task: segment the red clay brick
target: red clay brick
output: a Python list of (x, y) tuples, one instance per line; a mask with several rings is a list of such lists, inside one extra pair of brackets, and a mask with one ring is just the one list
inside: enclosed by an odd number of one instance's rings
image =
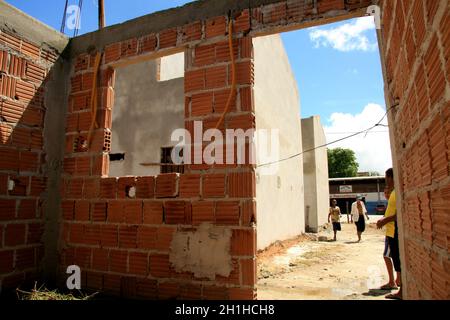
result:
[(205, 35), (207, 39), (210, 38), (217, 36), (225, 35), (227, 30), (227, 24), (225, 16), (220, 16), (208, 20), (206, 21), (205, 30)]
[(118, 245), (118, 227), (113, 225), (101, 225), (101, 235), (100, 233), (101, 245), (104, 247), (117, 247)]
[(111, 250), (109, 255), (110, 259), (110, 270), (114, 272), (122, 273), (126, 273), (127, 271), (127, 252), (125, 251)]
[(213, 224), (215, 220), (214, 211), (214, 202), (210, 201), (197, 201), (192, 203), (192, 221), (193, 225), (199, 225), (203, 223), (209, 223)]
[(36, 244), (41, 243), (41, 239), (44, 229), (42, 224), (40, 223), (30, 223), (29, 225), (28, 223), (27, 243), (28, 244)]
[(137, 244), (138, 248), (147, 249), (154, 249), (156, 245), (157, 237), (157, 228), (153, 227), (144, 226), (140, 226), (138, 227), (137, 236)]
[(152, 198), (154, 197), (155, 189), (155, 178), (153, 177), (137, 177), (136, 180), (136, 198), (143, 199), (147, 199)]
[(90, 205), (89, 201), (75, 201), (75, 220), (82, 221), (89, 221), (90, 219)]
[(141, 224), (143, 220), (143, 218), (142, 211), (143, 213), (142, 201), (126, 201), (124, 205), (125, 218), (125, 222), (128, 224)]
[(25, 244), (25, 235), (26, 225), (24, 224), (8, 224), (5, 229), (5, 246), (14, 246), (21, 245)]
[(9, 273), (13, 271), (14, 255), (14, 251), (12, 250), (3, 250), (5, 251), (0, 251), (0, 274), (5, 274)]
[(231, 255), (254, 256), (256, 253), (256, 233), (255, 229), (244, 229), (240, 230), (233, 230), (233, 233), (231, 243)]
[(177, 42), (177, 29), (168, 29), (159, 33), (159, 48), (162, 49), (176, 46)]
[(116, 198), (117, 190), (117, 178), (102, 178), (100, 181), (100, 196), (101, 198), (110, 199), (114, 199)]
[(65, 200), (66, 201), (62, 201), (61, 205), (62, 211), (63, 219), (68, 220), (73, 220), (74, 218), (74, 209), (75, 201)]
[(199, 116), (211, 114), (213, 110), (212, 111), (213, 99), (213, 95), (210, 91), (206, 93), (195, 94), (192, 96), (191, 105), (191, 115), (195, 117), (195, 116)]
[(256, 183), (255, 176), (254, 172), (238, 172), (234, 173), (230, 173), (228, 177), (228, 193), (230, 197), (255, 197), (256, 189)]
[(225, 66), (219, 66), (215, 67), (212, 67), (205, 70), (205, 89), (219, 88), (223, 87), (227, 85), (227, 67)]
[(132, 274), (147, 276), (148, 272), (148, 256), (146, 253), (136, 252), (130, 252), (129, 255), (129, 268), (128, 272)]
[(135, 189), (136, 185), (136, 178), (134, 177), (121, 177), (118, 179), (117, 188), (117, 197), (118, 199), (122, 199), (129, 198), (130, 196), (129, 192), (130, 188), (134, 187)]
[(202, 178), (202, 193), (204, 198), (219, 197), (224, 197), (225, 193), (225, 189), (226, 175), (224, 174), (205, 174)]
[(182, 32), (183, 34), (183, 42), (187, 42), (196, 40), (200, 40), (202, 37), (202, 23), (199, 21), (183, 26)]
[(139, 39), (139, 50), (138, 48), (139, 53), (151, 52), (155, 50), (157, 45), (157, 40), (155, 35), (153, 34), (149, 34), (151, 35), (147, 35)]
[(15, 265), (16, 269), (21, 270), (27, 269), (35, 267), (35, 249), (33, 248), (25, 248), (23, 249), (18, 249), (16, 252), (16, 261)]
[(180, 186), (180, 197), (184, 198), (193, 197), (199, 197), (200, 193), (200, 180), (201, 176), (198, 174), (184, 174), (180, 176), (180, 182), (179, 180)]
[(155, 254), (151, 254), (150, 257), (150, 273), (153, 277), (162, 278), (169, 277), (170, 273), (170, 268), (169, 255)]
[(217, 201), (216, 204), (216, 211), (215, 218), (216, 224), (221, 225), (235, 225), (235, 226), (239, 225), (240, 217), (240, 209), (238, 201)]
[(36, 199), (21, 199), (18, 208), (18, 218), (23, 219), (31, 219), (36, 218), (36, 214), (37, 204)]
[(178, 195), (178, 174), (174, 173), (170, 173), (166, 174), (161, 174), (156, 177), (156, 190), (155, 194), (157, 198), (174, 197)]
[(131, 39), (121, 42), (121, 57), (128, 57), (133, 56), (137, 54), (137, 45), (138, 43), (136, 38), (132, 39)]
[(163, 202), (153, 201), (144, 201), (143, 204), (143, 223), (146, 224), (162, 224), (163, 222)]
[(205, 72), (204, 68), (199, 70), (190, 70), (185, 72), (184, 83), (185, 94), (192, 91), (201, 90), (205, 88)]
[(184, 201), (168, 201), (164, 203), (165, 221), (166, 224), (188, 224), (190, 219), (189, 220), (189, 216), (188, 203)]
[(156, 238), (155, 249), (161, 251), (169, 252), (175, 229), (170, 227), (158, 227), (156, 231)]
[(242, 259), (241, 261), (240, 259), (240, 264), (242, 275), (242, 285), (247, 285), (252, 286), (256, 285), (257, 280), (256, 277), (256, 271), (257, 273), (256, 267), (257, 267), (256, 263), (256, 259)]

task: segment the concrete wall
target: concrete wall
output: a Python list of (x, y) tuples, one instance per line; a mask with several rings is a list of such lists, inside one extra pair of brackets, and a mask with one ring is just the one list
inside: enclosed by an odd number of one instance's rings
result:
[[(307, 152), (303, 154), (303, 160), (304, 186), (304, 198), (305, 218), (306, 230), (310, 232), (317, 232), (320, 226), (327, 222), (329, 203), (328, 165), (327, 152), (327, 148), (318, 148), (313, 151)], [(326, 143), (326, 137), (318, 115), (301, 120), (302, 130), (302, 134), (303, 150), (310, 150)]]
[[(297, 84), (293, 74), (280, 35), (253, 38), (255, 79), (254, 90), (256, 121), (256, 129), (279, 129), (279, 155), (281, 159), (301, 152), (302, 146), (300, 116), (300, 104)], [(277, 240), (284, 240), (296, 236), (304, 231), (303, 180), (302, 157), (297, 157), (272, 166), (257, 169), (257, 175), (256, 196), (257, 200), (257, 248), (261, 250)], [(263, 171), (271, 168), (275, 169), (274, 173), (265, 175)], [(258, 149), (266, 147), (262, 145), (257, 145)], [(259, 158), (257, 163), (261, 164)]]
[[(177, 143), (171, 141), (171, 132), (178, 128), (184, 128), (184, 78), (173, 79), (166, 81), (157, 81), (157, 60), (151, 60), (145, 62), (137, 63), (116, 69), (115, 92), (115, 97), (112, 116), (112, 138), (111, 153), (125, 153), (125, 161), (111, 161), (110, 166), (109, 176), (116, 177), (130, 175), (155, 175), (160, 173), (160, 166), (143, 166), (139, 163), (159, 163), (161, 159), (161, 147), (173, 146)], [(172, 69), (163, 68), (164, 75)]]

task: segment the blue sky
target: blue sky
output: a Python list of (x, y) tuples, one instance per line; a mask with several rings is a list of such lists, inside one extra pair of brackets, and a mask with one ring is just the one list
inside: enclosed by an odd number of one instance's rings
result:
[[(283, 33), (282, 38), (293, 70), (298, 83), (301, 100), (301, 117), (308, 117), (312, 115), (320, 115), (324, 126), (328, 142), (341, 138), (353, 132), (370, 127), (383, 117), (385, 109), (381, 68), (373, 17), (367, 17), (326, 25), (319, 27)], [(350, 147), (356, 151), (361, 171), (373, 170), (384, 171), (391, 163), (388, 135), (386, 129), (378, 129), (364, 137), (359, 137), (331, 146)], [(115, 24), (154, 12), (182, 5), (192, 1), (180, 0), (131, 0), (127, 1), (105, 0), (107, 25)], [(47, 0), (43, 6), (41, 1), (15, 0), (6, 1), (39, 20), (58, 30), (60, 29), (65, 0)], [(80, 35), (97, 29), (97, 0), (83, 0)], [(69, 5), (79, 3), (74, 0), (69, 0)], [(66, 33), (71, 36), (73, 31), (66, 29)]]

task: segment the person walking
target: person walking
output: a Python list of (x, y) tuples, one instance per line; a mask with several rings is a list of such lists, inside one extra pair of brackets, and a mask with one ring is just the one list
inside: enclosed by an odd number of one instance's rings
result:
[(358, 195), (356, 200), (353, 204), (352, 202), (351, 212), (352, 222), (354, 222), (356, 226), (357, 231), (358, 241), (356, 242), (360, 242), (362, 233), (365, 231), (365, 223), (366, 217), (368, 221), (369, 220), (369, 216), (368, 216), (366, 208), (361, 195)]
[(333, 198), (332, 203), (332, 204), (329, 210), (328, 221), (329, 224), (330, 222), (330, 218), (333, 226), (334, 236), (334, 241), (337, 241), (337, 231), (341, 231), (341, 226), (340, 221), (341, 217), (341, 213), (340, 209), (337, 205), (337, 200)]

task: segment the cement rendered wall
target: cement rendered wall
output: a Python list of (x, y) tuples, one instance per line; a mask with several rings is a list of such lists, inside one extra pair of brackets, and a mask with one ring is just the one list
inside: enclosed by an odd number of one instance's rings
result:
[[(165, 81), (157, 81), (157, 60), (150, 60), (145, 62), (137, 63), (122, 67), (116, 69), (115, 92), (114, 106), (112, 116), (113, 124), (111, 128), (112, 136), (111, 153), (125, 153), (125, 160), (110, 162), (109, 177), (117, 177), (131, 175), (146, 176), (160, 174), (160, 166), (144, 166), (140, 163), (159, 163), (161, 159), (161, 147), (175, 146), (176, 142), (171, 142), (171, 134), (173, 130), (184, 127), (184, 77)], [(163, 68), (164, 73), (170, 70)]]
[[(300, 104), (297, 84), (293, 74), (280, 36), (276, 35), (253, 38), (254, 53), (255, 77), (254, 91), (256, 122), (256, 129), (279, 129), (279, 154), (280, 160), (302, 151), (302, 137), (300, 119)], [(290, 160), (257, 169), (256, 197), (257, 201), (257, 230), (258, 234), (257, 243), (257, 249), (263, 249), (277, 240), (283, 240), (294, 237), (304, 231), (303, 180), (302, 157), (297, 157)], [(267, 146), (258, 144), (257, 149)], [(258, 159), (258, 165), (262, 161)]]
[(303, 167), (305, 190), (304, 194), (305, 198), (304, 202), (306, 230), (310, 232), (317, 232), (319, 228), (327, 222), (329, 202), (328, 168), (327, 149), (316, 147), (326, 144), (326, 137), (318, 115), (312, 117), (301, 120), (302, 128), (302, 132), (303, 150), (310, 150), (316, 148), (315, 150), (303, 154), (303, 159), (304, 163)]

